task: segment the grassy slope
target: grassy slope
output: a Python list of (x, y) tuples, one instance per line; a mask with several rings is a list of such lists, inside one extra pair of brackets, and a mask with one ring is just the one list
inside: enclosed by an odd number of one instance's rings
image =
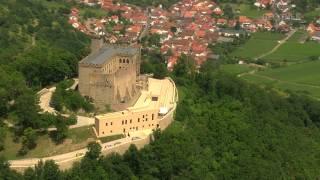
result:
[(43, 157), (61, 154), (76, 150), (81, 149), (87, 146), (88, 142), (95, 140), (95, 136), (92, 127), (83, 127), (69, 130), (69, 136), (63, 144), (58, 145), (51, 141), (51, 140), (47, 134), (39, 136), (36, 148), (30, 151), (27, 155), (23, 156), (16, 156), (22, 144), (13, 142), (13, 132), (8, 131), (5, 141), (5, 150), (0, 152), (0, 155), (2, 155), (8, 159), (15, 159), (35, 157)]
[(305, 32), (298, 31), (284, 44), (275, 52), (272, 54), (264, 58), (270, 61), (274, 61), (285, 60), (294, 62), (299, 61), (303, 61), (307, 60), (312, 56), (320, 56), (320, 44), (315, 42), (310, 41), (308, 42), (302, 43), (298, 42), (305, 36)]
[(252, 18), (258, 18), (262, 16), (263, 16), (263, 14), (267, 11), (265, 10), (260, 10), (257, 8), (253, 6), (245, 4), (241, 4), (238, 6), (237, 7), (240, 11), (240, 15), (242, 15)]
[(253, 83), (261, 85), (272, 86), (279, 89), (283, 90), (287, 90), (303, 92), (313, 97), (320, 98), (320, 75), (319, 71), (320, 67), (320, 61), (314, 61), (316, 62), (311, 62), (293, 65), (291, 66), (263, 71), (256, 74), (248, 74), (242, 77), (246, 80)]
[(276, 46), (278, 42), (277, 41), (285, 37), (284, 36), (283, 34), (267, 32), (258, 32), (254, 34), (253, 34), (250, 40), (242, 46), (235, 50), (232, 54), (234, 56), (245, 58), (254, 58), (258, 56), (271, 50), (272, 50), (272, 48)]
[(237, 75), (243, 73), (248, 72), (254, 68), (247, 66), (249, 65), (230, 64), (225, 64), (227, 65), (223, 65), (219, 68), (222, 68), (220, 69), (228, 73), (233, 75)]

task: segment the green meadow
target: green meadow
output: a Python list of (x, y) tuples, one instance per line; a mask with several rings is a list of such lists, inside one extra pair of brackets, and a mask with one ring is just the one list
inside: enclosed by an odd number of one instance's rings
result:
[(277, 45), (279, 40), (284, 39), (285, 35), (279, 33), (267, 32), (259, 32), (252, 34), (252, 37), (243, 45), (237, 48), (231, 55), (237, 57), (242, 58), (255, 58), (265, 53), (270, 51)]
[(316, 56), (320, 57), (320, 44), (316, 42), (312, 41), (309, 41), (303, 42), (303, 38), (306, 36), (306, 32), (297, 31), (286, 43), (285, 43), (278, 48), (275, 52), (263, 58), (271, 62), (285, 61), (292, 62), (304, 61), (309, 60), (313, 57)]
[(250, 72), (248, 71), (253, 70), (253, 68), (247, 65), (233, 64), (227, 64), (225, 65), (221, 65), (220, 69), (223, 71), (232, 75), (237, 75), (243, 73)]
[(297, 92), (302, 93), (309, 96), (320, 99), (320, 61), (314, 61), (310, 62), (292, 65), (290, 66), (273, 69), (269, 69), (252, 74), (247, 74), (241, 77), (245, 80), (256, 84), (275, 88), (284, 91), (288, 90)]

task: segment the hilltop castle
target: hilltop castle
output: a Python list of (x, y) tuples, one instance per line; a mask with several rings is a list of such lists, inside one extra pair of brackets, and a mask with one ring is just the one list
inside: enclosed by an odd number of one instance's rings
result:
[(139, 94), (137, 87), (137, 80), (140, 74), (140, 61), (141, 55), (140, 48), (120, 45), (104, 45), (79, 62), (79, 91), (81, 95), (92, 99), (96, 106), (100, 108), (106, 105), (115, 105), (127, 102)]
[(120, 134), (128, 135), (143, 131), (151, 131), (158, 128), (165, 129), (172, 121), (178, 98), (176, 88), (174, 82), (169, 78), (161, 80), (151, 78), (146, 75), (140, 75), (140, 63), (141, 53), (140, 49), (132, 46), (114, 45), (98, 45), (91, 54), (79, 62), (79, 91), (81, 95), (92, 99), (96, 107), (101, 108), (108, 104), (114, 107), (116, 106), (118, 111), (114, 112), (95, 116), (95, 122), (94, 131), (97, 137), (101, 137)]

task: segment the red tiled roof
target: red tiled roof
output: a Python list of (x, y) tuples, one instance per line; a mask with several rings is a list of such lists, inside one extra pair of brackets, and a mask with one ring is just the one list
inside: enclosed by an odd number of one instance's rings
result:
[(221, 18), (217, 20), (217, 24), (226, 24), (228, 22), (226, 21), (228, 20), (224, 19)]
[(186, 11), (183, 16), (186, 18), (190, 18), (194, 17), (194, 16), (196, 13), (196, 11)]
[(136, 33), (137, 33), (141, 32), (142, 28), (142, 26), (140, 25), (134, 25), (130, 26), (127, 30), (127, 32)]
[(201, 38), (205, 37), (206, 33), (204, 30), (199, 30), (195, 32), (196, 36), (200, 38)]
[(246, 23), (252, 23), (252, 20), (249, 18), (245, 16), (239, 16), (239, 21), (241, 24)]

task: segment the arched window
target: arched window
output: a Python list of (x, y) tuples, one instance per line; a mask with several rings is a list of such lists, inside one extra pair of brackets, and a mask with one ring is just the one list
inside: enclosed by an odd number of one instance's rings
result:
[(129, 64), (129, 59), (127, 59), (127, 64)]

